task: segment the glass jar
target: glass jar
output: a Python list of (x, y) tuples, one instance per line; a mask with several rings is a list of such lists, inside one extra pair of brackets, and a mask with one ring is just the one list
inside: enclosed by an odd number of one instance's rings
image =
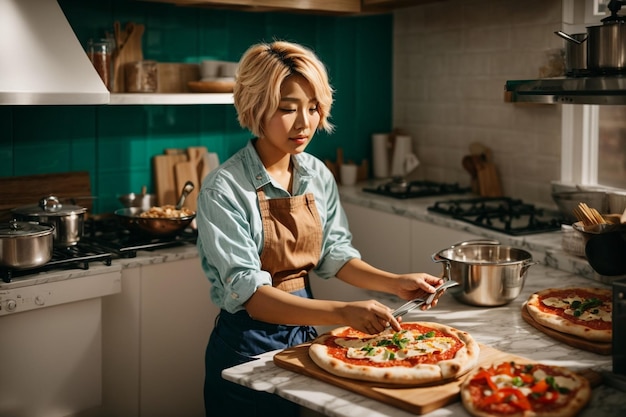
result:
[(112, 61), (113, 43), (108, 39), (101, 39), (97, 40), (89, 40), (87, 53), (89, 58), (100, 77), (108, 90), (111, 91), (113, 84), (113, 66)]
[(158, 87), (158, 83), (157, 62), (150, 60), (145, 60), (128, 63), (124, 68), (125, 90), (126, 92), (137, 93), (149, 93), (156, 92)]

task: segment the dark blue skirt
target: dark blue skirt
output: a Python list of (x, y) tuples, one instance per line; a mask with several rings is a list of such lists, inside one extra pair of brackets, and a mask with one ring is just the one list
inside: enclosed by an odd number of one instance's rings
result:
[[(271, 393), (256, 391), (223, 379), (221, 375), (222, 370), (236, 365), (254, 360), (252, 357), (268, 351), (285, 348), (310, 341), (318, 335), (312, 326), (294, 326), (270, 324), (252, 319), (245, 310), (232, 314), (222, 310), (216, 320), (215, 327), (211, 334), (206, 351), (205, 360), (206, 369), (204, 391), (205, 408), (207, 417), (212, 416), (239, 415), (264, 417), (269, 415), (284, 416), (298, 416), (298, 405)], [(292, 294), (312, 299), (308, 290), (300, 290)]]

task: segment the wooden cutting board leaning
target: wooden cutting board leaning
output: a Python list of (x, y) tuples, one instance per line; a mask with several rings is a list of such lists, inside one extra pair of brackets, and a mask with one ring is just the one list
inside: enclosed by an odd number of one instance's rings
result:
[[(310, 358), (308, 352), (310, 342), (286, 349), (276, 354), (273, 359), (274, 363), (279, 367), (303, 374), (396, 407), (415, 414), (424, 414), (460, 400), (460, 387), (464, 379), (463, 377), (442, 384), (417, 387), (392, 387), (371, 382), (354, 380), (333, 375), (318, 367)], [(480, 344), (481, 349), (478, 366), (486, 366), (505, 361), (514, 361), (522, 363), (533, 363), (537, 362), (522, 357), (503, 352), (491, 347)], [(592, 387), (600, 384), (602, 379), (600, 374), (590, 369), (579, 373), (588, 379)]]
[(217, 154), (210, 152), (203, 146), (195, 146), (182, 149), (165, 149), (163, 155), (157, 155), (153, 157), (153, 170), (155, 185), (155, 193), (157, 197), (157, 204), (161, 206), (168, 204), (176, 205), (185, 183), (190, 180), (194, 185), (194, 189), (186, 198), (184, 206), (194, 211), (197, 209), (197, 198), (202, 179), (213, 169), (219, 165)]
[(463, 166), (470, 174), (472, 186), (472, 190), (483, 197), (503, 197), (503, 192), (500, 177), (496, 166), (493, 160), (492, 150), (486, 146), (478, 142), (474, 142), (469, 145), (470, 154), (464, 157), (462, 161)]

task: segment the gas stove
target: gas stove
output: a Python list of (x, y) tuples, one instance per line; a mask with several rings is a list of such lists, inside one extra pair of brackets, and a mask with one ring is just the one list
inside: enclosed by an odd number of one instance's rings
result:
[(437, 213), (481, 227), (506, 234), (517, 236), (557, 231), (561, 229), (561, 224), (566, 223), (558, 212), (538, 208), (531, 204), (525, 203), (521, 200), (507, 197), (480, 197), (465, 199), (456, 199), (437, 202), (427, 210)]
[(363, 188), (363, 191), (400, 199), (416, 198), (442, 195), (461, 194), (469, 192), (470, 188), (464, 188), (455, 183), (443, 183), (423, 180), (417, 181), (408, 181), (402, 178), (395, 178), (391, 181), (380, 185), (376, 187), (369, 187)]
[(197, 232), (193, 230), (186, 230), (179, 234), (171, 236), (156, 237), (140, 234), (133, 234), (121, 226), (117, 217), (106, 216), (92, 217), (85, 221), (83, 235), (77, 244), (69, 247), (55, 247), (50, 261), (43, 265), (34, 268), (18, 269), (0, 267), (0, 279), (6, 283), (19, 279), (25, 279), (36, 274), (53, 270), (79, 269), (88, 270), (90, 265), (97, 262), (110, 266), (113, 259), (134, 258), (139, 250), (152, 250), (188, 244), (196, 244)]
[(121, 226), (118, 219), (114, 217), (101, 216), (100, 218), (86, 222), (85, 227), (85, 236), (80, 240), (88, 242), (91, 247), (104, 251), (110, 252), (116, 258), (135, 258), (138, 250), (147, 250), (147, 251), (190, 244), (195, 245), (197, 238), (197, 231), (193, 229), (188, 228), (177, 234), (157, 237), (141, 233), (133, 233)]

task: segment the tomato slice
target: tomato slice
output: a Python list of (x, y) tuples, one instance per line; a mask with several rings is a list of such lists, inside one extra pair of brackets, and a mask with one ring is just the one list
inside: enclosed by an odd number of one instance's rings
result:
[(531, 405), (529, 401), (525, 395), (519, 390), (515, 388), (509, 387), (505, 387), (499, 389), (491, 395), (484, 398), (481, 405), (486, 406), (493, 404), (508, 403), (522, 410), (531, 410)]
[(534, 384), (531, 388), (532, 393), (545, 393), (550, 387), (550, 385), (545, 381), (547, 380), (543, 379)]
[(515, 376), (515, 369), (513, 364), (509, 362), (503, 362), (496, 367), (495, 372), (497, 374), (505, 374), (511, 376)]
[(472, 381), (479, 381), (483, 379), (484, 379), (492, 391), (497, 391), (498, 389), (495, 383), (492, 381), (491, 376), (492, 376), (488, 371), (483, 369), (483, 370), (479, 371), (472, 379)]
[(551, 404), (556, 402), (559, 397), (559, 393), (556, 391), (547, 391), (540, 396), (536, 398), (537, 401), (544, 404)]
[(511, 397), (508, 402), (523, 410), (531, 410), (531, 405), (529, 401), (525, 395), (518, 389), (514, 388), (503, 388), (499, 390), (503, 392), (505, 397)]

